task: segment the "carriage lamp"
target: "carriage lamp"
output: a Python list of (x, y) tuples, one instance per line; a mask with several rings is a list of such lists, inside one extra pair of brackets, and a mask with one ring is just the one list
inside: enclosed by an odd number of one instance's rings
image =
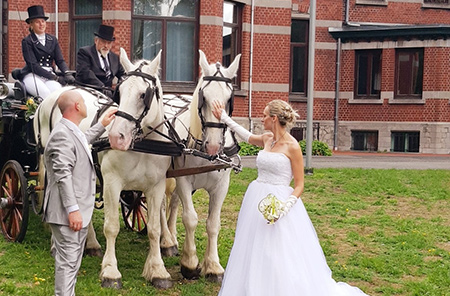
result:
[(0, 96), (3, 97), (7, 97), (10, 92), (8, 85), (2, 82), (1, 84), (0, 82)]
[(8, 205), (8, 199), (6, 198), (0, 198), (0, 209), (3, 209), (7, 207)]

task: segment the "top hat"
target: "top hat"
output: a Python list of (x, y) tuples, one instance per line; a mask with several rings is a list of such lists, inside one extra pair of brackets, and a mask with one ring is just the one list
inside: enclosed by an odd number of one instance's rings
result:
[(100, 38), (109, 41), (115, 41), (114, 32), (114, 27), (105, 25), (100, 25), (98, 31), (93, 34)]
[(39, 5), (36, 5), (28, 7), (28, 14), (29, 16), (25, 21), (29, 24), (31, 20), (39, 18), (46, 20), (49, 18), (45, 15), (44, 11), (43, 6)]

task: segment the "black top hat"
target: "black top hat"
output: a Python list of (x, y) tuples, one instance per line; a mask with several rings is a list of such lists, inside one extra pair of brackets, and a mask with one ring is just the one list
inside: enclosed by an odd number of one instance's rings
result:
[(114, 27), (105, 25), (100, 25), (98, 31), (94, 33), (96, 36), (102, 39), (109, 41), (115, 41), (114, 32)]
[(48, 19), (47, 15), (46, 17), (44, 11), (43, 6), (39, 5), (34, 5), (27, 8), (29, 17), (25, 21), (29, 24), (31, 20), (39, 18), (46, 20)]

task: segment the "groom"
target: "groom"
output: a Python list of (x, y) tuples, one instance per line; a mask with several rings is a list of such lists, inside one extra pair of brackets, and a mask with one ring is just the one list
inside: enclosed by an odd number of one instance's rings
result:
[(70, 296), (75, 295), (75, 286), (78, 271), (80, 267), (87, 234), (87, 227), (91, 220), (94, 207), (96, 184), (96, 176), (89, 145), (105, 131), (105, 127), (114, 119), (116, 110), (109, 110), (101, 121), (84, 133), (78, 127), (80, 123), (87, 115), (87, 109), (83, 98), (80, 93), (74, 90), (70, 90), (62, 93), (58, 99), (57, 103), (63, 117), (50, 134), (44, 153), (44, 159), (48, 181), (45, 194), (43, 220), (49, 224), (52, 232), (52, 244), (54, 249), (55, 267), (55, 296)]

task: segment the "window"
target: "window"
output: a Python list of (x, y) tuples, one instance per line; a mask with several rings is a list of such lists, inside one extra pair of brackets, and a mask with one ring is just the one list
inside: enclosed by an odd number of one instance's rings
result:
[(69, 68), (75, 68), (76, 60), (76, 55), (79, 48), (85, 46), (94, 44), (94, 34), (98, 29), (99, 26), (102, 22), (102, 0), (74, 0), (72, 3), (74, 6), (73, 12), (71, 26), (72, 24), (72, 32), (74, 32), (73, 37), (71, 43), (75, 45), (75, 51), (71, 51), (70, 64)]
[(450, 3), (449, 0), (424, 0), (424, 3), (431, 4), (448, 4)]
[(132, 20), (132, 60), (144, 59), (151, 60), (162, 50), (161, 71), (161, 80), (167, 82), (193, 82), (197, 70), (196, 49), (197, 2), (196, 0), (134, 0)]
[(352, 141), (351, 146), (351, 150), (368, 151), (377, 151), (378, 149), (378, 131), (352, 131), (351, 136)]
[(356, 58), (355, 65), (355, 91), (356, 95), (355, 98), (364, 98), (377, 99), (380, 97), (381, 83), (381, 51), (377, 50), (370, 50), (366, 51), (356, 51), (355, 58)]
[(420, 137), (420, 133), (415, 131), (410, 131), (404, 132), (400, 131), (398, 132), (392, 132), (391, 135), (391, 151), (396, 152), (419, 152)]
[[(236, 3), (228, 2), (223, 2), (223, 45), (222, 62), (223, 66), (227, 67), (233, 62), (235, 57), (241, 52), (241, 48), (242, 16), (242, 10), (241, 6)], [(234, 78), (234, 83), (239, 89), (240, 83), (240, 70), (236, 78)]]
[[(294, 127), (291, 128), (290, 133), (297, 141), (306, 140), (306, 123), (304, 122), (296, 122)], [(316, 122), (313, 122), (313, 140), (319, 140), (320, 130), (320, 123)]]
[(307, 63), (308, 55), (308, 21), (300, 20), (292, 20), (291, 29), (291, 42), (290, 49), (291, 53), (290, 88), (290, 92), (297, 94), (306, 95), (307, 89), (307, 75), (308, 67)]
[(421, 98), (423, 82), (423, 69), (424, 53), (423, 49), (397, 49), (396, 53), (395, 98)]

